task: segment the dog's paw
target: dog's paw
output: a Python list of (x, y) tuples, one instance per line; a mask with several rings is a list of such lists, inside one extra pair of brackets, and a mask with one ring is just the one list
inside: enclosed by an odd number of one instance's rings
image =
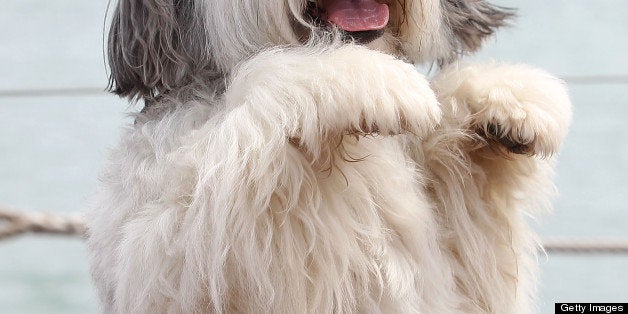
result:
[(370, 105), (363, 106), (358, 132), (366, 134), (377, 133), (383, 135), (394, 135), (409, 133), (422, 137), (432, 132), (439, 123), (441, 118), (441, 111), (435, 94), (426, 79), (416, 72), (413, 67), (403, 65), (389, 73), (373, 101)]
[(319, 117), (324, 124), (344, 128), (344, 132), (351, 134), (370, 134), (393, 135), (409, 133), (422, 137), (434, 130), (441, 120), (441, 111), (435, 94), (426, 78), (418, 72), (414, 66), (388, 55), (361, 47), (349, 45), (334, 52), (333, 59), (329, 61), (336, 70), (328, 91), (323, 90), (319, 109)]
[(561, 81), (545, 72), (540, 70), (521, 65), (480, 65), (467, 67), (460, 70), (460, 74), (463, 78), (457, 92), (457, 98), (463, 100), (468, 107), (471, 114), (470, 126), (490, 142), (496, 144), (512, 153), (532, 155), (547, 156), (554, 154), (559, 148), (566, 134), (571, 118), (571, 108), (565, 85)]
[(417, 72), (416, 68), (413, 66), (406, 65), (404, 70), (397, 80), (391, 82), (392, 86), (393, 94), (396, 98), (400, 113), (400, 119), (404, 128), (415, 135), (422, 137), (433, 131), (440, 122), (442, 117), (442, 112), (435, 93), (424, 76)]
[(253, 124), (285, 133), (291, 141), (316, 154), (322, 146), (345, 135), (394, 135), (410, 133), (422, 138), (434, 130), (441, 120), (441, 110), (435, 94), (425, 77), (419, 73), (414, 66), (392, 56), (357, 45), (344, 45), (318, 49), (305, 47), (289, 49), (275, 49), (263, 52), (240, 64), (232, 74), (223, 98), (227, 107), (239, 108), (238, 117), (243, 121), (245, 114), (250, 115)]

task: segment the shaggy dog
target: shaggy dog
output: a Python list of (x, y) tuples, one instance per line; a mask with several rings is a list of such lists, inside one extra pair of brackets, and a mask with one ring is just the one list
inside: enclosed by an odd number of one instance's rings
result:
[[(570, 103), (563, 83), (544, 72), (521, 65), (485, 64), (460, 65), (455, 60), (461, 53), (473, 51), (513, 14), (481, 0), (120, 0), (116, 7), (109, 36), (109, 59), (114, 93), (146, 104), (111, 155), (91, 212), (89, 246), (93, 276), (105, 312), (134, 313), (172, 313), (219, 312), (273, 313), (516, 313), (533, 311), (537, 241), (523, 216), (548, 208), (552, 192), (550, 156), (558, 150), (570, 122)], [(440, 69), (431, 81), (417, 72), (413, 64), (434, 63)]]

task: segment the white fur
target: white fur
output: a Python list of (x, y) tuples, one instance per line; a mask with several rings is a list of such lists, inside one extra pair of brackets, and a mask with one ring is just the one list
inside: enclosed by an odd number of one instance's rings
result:
[[(224, 95), (210, 87), (197, 90), (196, 98), (183, 101), (167, 99), (137, 117), (137, 122), (126, 131), (119, 146), (113, 150), (91, 212), (89, 245), (93, 274), (105, 312), (138, 313), (246, 312), (291, 313), (365, 312), (370, 313), (530, 313), (535, 285), (537, 242), (523, 215), (549, 209), (548, 197), (553, 191), (549, 161), (510, 153), (507, 159), (474, 133), (492, 122), (501, 125), (508, 134), (532, 144), (535, 153), (547, 157), (558, 150), (570, 120), (569, 101), (562, 83), (543, 72), (520, 65), (451, 65), (430, 83), (409, 64), (390, 55), (352, 44), (309, 45), (298, 47), (255, 48), (264, 43), (284, 43), (295, 40), (285, 19), (273, 16), (271, 12), (299, 12), (304, 6), (297, 1), (266, 6), (249, 1), (204, 1), (208, 13), (219, 12), (235, 20), (211, 16), (207, 34), (217, 45), (213, 55), (228, 75)], [(434, 17), (405, 25), (412, 38), (399, 37), (412, 60), (433, 60), (450, 52), (439, 43), (446, 42), (437, 2), (413, 1), (412, 18)], [(264, 38), (249, 27), (240, 37), (232, 36), (257, 9), (265, 20), (255, 26), (272, 28), (280, 39)]]

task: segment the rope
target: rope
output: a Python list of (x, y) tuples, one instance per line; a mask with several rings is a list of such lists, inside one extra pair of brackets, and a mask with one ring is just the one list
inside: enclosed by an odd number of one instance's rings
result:
[(26, 233), (37, 233), (50, 234), (67, 235), (85, 237), (87, 228), (84, 219), (79, 215), (65, 215), (38, 213), (34, 213), (18, 211), (14, 211), (0, 208), (0, 240)]
[[(36, 213), (19, 211), (14, 211), (0, 208), (0, 240), (5, 239), (26, 233), (32, 233), (51, 234), (75, 236), (85, 238), (87, 233), (87, 228), (84, 219), (79, 215), (67, 215)], [(556, 254), (564, 253), (573, 254), (628, 254), (628, 239), (596, 238), (570, 238), (551, 237), (543, 239), (543, 247), (546, 252)]]
[(581, 84), (585, 85), (598, 84), (628, 84), (628, 75), (582, 75), (578, 76), (565, 76), (561, 78), (569, 84)]
[(4, 90), (0, 90), (0, 98), (9, 98), (32, 97), (43, 97), (66, 96), (88, 96), (107, 95), (106, 91), (102, 88), (94, 87), (78, 87), (74, 88), (61, 88), (39, 89), (26, 89)]
[(551, 237), (549, 238), (545, 238), (543, 242), (543, 246), (548, 253), (583, 253), (581, 254), (591, 253), (628, 254), (628, 239), (612, 238), (599, 239), (593, 238), (559, 238)]
[[(40, 88), (7, 90), (0, 90), (0, 98), (34, 97), (72, 96), (86, 96), (107, 95), (107, 93), (102, 87), (75, 87), (73, 88), (52, 88), (44, 89)], [(628, 84), (628, 75), (576, 75), (572, 76), (564, 76), (561, 78), (569, 84), (587, 85), (608, 84), (614, 85), (615, 84)]]

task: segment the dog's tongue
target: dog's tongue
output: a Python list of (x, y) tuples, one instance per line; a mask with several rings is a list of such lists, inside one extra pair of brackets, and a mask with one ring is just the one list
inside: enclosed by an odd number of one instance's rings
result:
[(326, 18), (328, 22), (336, 25), (343, 30), (351, 32), (361, 31), (378, 30), (383, 28), (387, 25), (389, 18), (389, 10), (387, 5), (378, 3), (374, 0), (323, 0), (326, 12)]

